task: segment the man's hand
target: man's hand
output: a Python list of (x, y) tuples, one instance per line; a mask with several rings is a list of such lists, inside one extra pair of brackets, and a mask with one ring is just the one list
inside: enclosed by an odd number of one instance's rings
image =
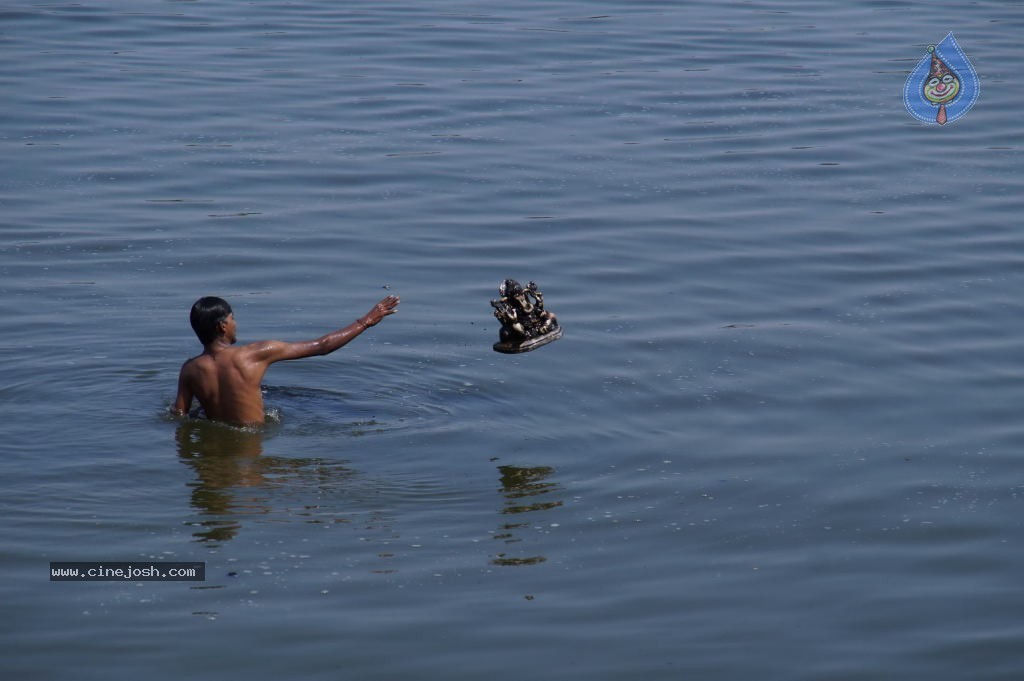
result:
[(374, 326), (380, 322), (383, 318), (396, 312), (400, 300), (398, 296), (390, 295), (380, 301), (365, 315), (358, 321), (366, 328)]

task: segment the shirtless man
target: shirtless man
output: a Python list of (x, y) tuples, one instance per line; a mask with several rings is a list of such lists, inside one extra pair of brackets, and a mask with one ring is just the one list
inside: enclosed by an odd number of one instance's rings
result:
[(268, 340), (235, 347), (237, 326), (230, 305), (219, 297), (203, 297), (191, 308), (190, 323), (204, 347), (203, 353), (185, 362), (180, 371), (177, 396), (172, 409), (178, 416), (188, 415), (193, 399), (197, 398), (208, 418), (240, 425), (258, 425), (264, 423), (265, 417), (260, 383), (267, 369), (275, 362), (331, 353), (345, 345), (362, 333), (396, 311), (399, 301), (397, 296), (389, 295), (376, 304), (369, 312), (351, 324), (314, 340), (298, 342)]

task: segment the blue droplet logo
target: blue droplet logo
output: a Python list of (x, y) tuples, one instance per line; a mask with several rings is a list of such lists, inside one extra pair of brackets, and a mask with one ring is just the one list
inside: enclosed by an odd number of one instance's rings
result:
[(941, 42), (928, 48), (928, 52), (909, 75), (904, 87), (904, 103), (909, 113), (917, 119), (925, 123), (942, 125), (956, 120), (966, 114), (977, 100), (980, 90), (980, 84), (976, 71), (950, 32)]

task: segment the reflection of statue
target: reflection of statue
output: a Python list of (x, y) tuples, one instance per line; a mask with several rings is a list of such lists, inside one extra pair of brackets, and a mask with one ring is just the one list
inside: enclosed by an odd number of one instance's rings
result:
[[(562, 501), (558, 500), (535, 501), (531, 498), (551, 493), (559, 490), (559, 484), (545, 480), (555, 471), (549, 466), (532, 467), (498, 466), (501, 477), (502, 491), (506, 498), (506, 504), (501, 514), (517, 514), (549, 510), (562, 506)], [(511, 557), (504, 553), (499, 553), (491, 562), (496, 565), (507, 566), (530, 565), (546, 561), (545, 556)], [(507, 544), (517, 543), (522, 540), (516, 537), (513, 530), (530, 527), (534, 521), (504, 523), (501, 527), (502, 531), (494, 535), (495, 539), (503, 540)]]
[(506, 353), (521, 353), (537, 348), (561, 337), (562, 331), (554, 314), (544, 309), (543, 295), (532, 280), (525, 289), (517, 280), (507, 278), (499, 287), (500, 299), (490, 301), (495, 315), (502, 326), (499, 332), (500, 341), (493, 346), (496, 351)]

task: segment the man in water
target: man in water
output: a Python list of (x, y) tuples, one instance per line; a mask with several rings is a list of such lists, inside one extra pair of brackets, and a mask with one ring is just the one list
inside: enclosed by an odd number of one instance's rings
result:
[(258, 425), (264, 423), (265, 417), (260, 383), (267, 369), (275, 362), (331, 353), (345, 345), (362, 333), (396, 311), (399, 301), (397, 296), (389, 295), (376, 304), (369, 312), (349, 325), (313, 340), (298, 342), (262, 341), (236, 347), (236, 324), (230, 305), (219, 297), (205, 297), (198, 300), (190, 311), (190, 324), (204, 347), (203, 353), (186, 361), (181, 368), (176, 399), (172, 410), (181, 417), (188, 414), (193, 398), (197, 398), (208, 418), (240, 425)]

